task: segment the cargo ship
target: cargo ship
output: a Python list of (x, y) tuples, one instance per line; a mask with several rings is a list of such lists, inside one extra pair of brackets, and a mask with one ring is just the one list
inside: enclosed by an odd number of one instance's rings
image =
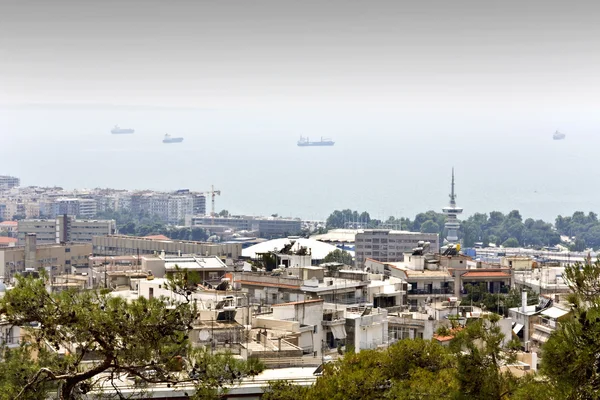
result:
[(163, 143), (179, 143), (183, 141), (183, 138), (181, 137), (172, 137), (168, 134), (165, 134), (163, 141)]
[(134, 133), (134, 129), (125, 128), (121, 128), (117, 125), (115, 125), (113, 129), (111, 131), (112, 134), (132, 134)]
[(557, 131), (553, 134), (553, 139), (556, 140), (561, 140), (565, 139), (566, 135)]
[(305, 138), (301, 136), (299, 142), (298, 140), (297, 145), (301, 147), (318, 146), (332, 146), (336, 143), (330, 139), (326, 138), (322, 138), (320, 139), (322, 140), (318, 141), (311, 142), (308, 137)]

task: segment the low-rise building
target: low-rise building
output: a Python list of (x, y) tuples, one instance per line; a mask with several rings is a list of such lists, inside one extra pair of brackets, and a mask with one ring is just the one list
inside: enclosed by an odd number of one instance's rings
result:
[(34, 233), (26, 236), (24, 245), (5, 248), (0, 248), (0, 277), (3, 277), (5, 282), (9, 282), (17, 273), (22, 273), (29, 269), (33, 270), (46, 269), (51, 277), (53, 276), (68, 273), (76, 273), (80, 270), (89, 270), (89, 258), (92, 252), (92, 248), (91, 244), (77, 244), (73, 243), (51, 244), (38, 244)]
[(242, 250), (241, 243), (209, 243), (192, 241), (155, 239), (120, 235), (110, 235), (108, 236), (94, 236), (92, 240), (95, 255), (104, 256), (137, 255), (159, 254), (163, 252), (168, 255), (192, 254), (206, 256), (216, 256), (231, 260), (236, 260), (240, 258)]

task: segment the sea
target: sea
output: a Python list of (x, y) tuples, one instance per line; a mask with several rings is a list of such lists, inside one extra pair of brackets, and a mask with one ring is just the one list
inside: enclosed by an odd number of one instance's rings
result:
[[(0, 108), (0, 174), (19, 176), (23, 185), (58, 186), (68, 189), (106, 187), (125, 189), (136, 189), (209, 191), (212, 185), (222, 193), (216, 200), (216, 210), (226, 209), (234, 214), (290, 216), (322, 221), (335, 209), (350, 209), (369, 212), (373, 218), (386, 219), (390, 216), (414, 218), (416, 213), (428, 210), (440, 211), (448, 202), (452, 168), (455, 168), (457, 201), (466, 216), (478, 212), (519, 210), (522, 216), (551, 221), (559, 214), (566, 215), (578, 210), (600, 212), (600, 170), (597, 166), (600, 126), (599, 118), (557, 117), (550, 112), (533, 115), (493, 113), (484, 114), (458, 113), (384, 111), (264, 110), (120, 107), (104, 106), (64, 106), (58, 107), (29, 106)], [(301, 135), (316, 141), (326, 136), (337, 142), (331, 147), (297, 147)], [(133, 135), (112, 135), (109, 130), (116, 124), (123, 128), (135, 128)], [(162, 144), (164, 133), (185, 138), (180, 144)], [(566, 134), (565, 140), (555, 141), (551, 136), (557, 129)]]

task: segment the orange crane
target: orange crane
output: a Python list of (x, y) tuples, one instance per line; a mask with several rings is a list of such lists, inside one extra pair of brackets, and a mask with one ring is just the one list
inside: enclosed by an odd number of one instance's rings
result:
[(214, 224), (215, 210), (215, 196), (217, 195), (221, 196), (221, 191), (219, 190), (215, 190), (214, 185), (211, 185), (211, 190), (203, 193), (207, 196), (211, 196), (211, 224)]

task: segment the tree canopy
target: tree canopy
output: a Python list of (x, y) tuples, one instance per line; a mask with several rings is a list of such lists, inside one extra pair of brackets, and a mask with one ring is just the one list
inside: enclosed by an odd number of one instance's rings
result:
[(139, 298), (129, 301), (104, 291), (93, 291), (48, 293), (44, 275), (41, 279), (17, 276), (17, 283), (0, 301), (0, 313), (8, 323), (25, 328), (27, 335), (18, 349), (3, 349), (0, 365), (0, 399), (44, 399), (50, 391), (59, 390), (61, 400), (76, 399), (81, 395), (98, 389), (102, 386), (109, 387), (112, 393), (118, 392), (117, 386), (112, 385), (115, 379), (127, 376), (137, 382), (176, 385), (186, 383), (196, 387), (199, 399), (216, 393), (222, 385), (236, 381), (244, 375), (258, 373), (261, 365), (250, 365), (236, 360), (228, 354), (212, 355), (205, 350), (193, 347), (187, 337), (196, 316), (195, 307), (188, 296), (191, 292), (174, 288), (188, 300), (169, 304), (165, 298)]
[(560, 327), (551, 336), (542, 349), (542, 370), (553, 385), (559, 389), (564, 399), (600, 399), (600, 260), (593, 263), (577, 264), (565, 268), (565, 276), (573, 294), (570, 299), (574, 306), (573, 316), (565, 321), (561, 322)]
[(97, 215), (97, 218), (106, 219), (114, 219), (117, 225), (117, 229), (120, 234), (144, 237), (151, 235), (164, 235), (175, 240), (181, 240), (204, 241), (209, 237), (208, 232), (201, 228), (197, 227), (182, 227), (170, 226), (166, 224), (159, 218), (153, 215), (146, 213), (136, 213), (125, 211), (116, 211), (108, 210)]
[(265, 393), (264, 400), (286, 400), (290, 399), (327, 400), (425, 399), (436, 398), (442, 399), (519, 400), (531, 399), (542, 400), (552, 399), (552, 389), (540, 390), (541, 385), (530, 377), (519, 378), (502, 369), (503, 365), (515, 357), (511, 345), (504, 349), (502, 345), (504, 337), (500, 331), (497, 316), (490, 319), (481, 319), (470, 324), (464, 330), (454, 330), (454, 337), (450, 347), (443, 346), (434, 340), (404, 339), (392, 345), (387, 350), (365, 350), (358, 353), (346, 353), (343, 358), (325, 365), (322, 374), (312, 386), (300, 387), (284, 382), (271, 382)]
[[(499, 211), (493, 211), (489, 213), (475, 213), (462, 220), (459, 236), (463, 243), (464, 247), (473, 247), (475, 243), (482, 242), (486, 246), (490, 244), (507, 247), (525, 247), (540, 248), (548, 246), (554, 246), (561, 243), (561, 234), (573, 239), (569, 244), (571, 249), (575, 251), (583, 251), (588, 247), (600, 250), (600, 222), (596, 213), (577, 211), (571, 216), (558, 216), (554, 223), (544, 221), (540, 219), (524, 218), (517, 209), (505, 214)], [(391, 216), (386, 220), (373, 219), (367, 211), (361, 212), (346, 209), (336, 210), (327, 218), (326, 229), (341, 228), (382, 228), (431, 233), (437, 233), (443, 236), (446, 218), (444, 214), (432, 210), (419, 213), (415, 216), (414, 220), (404, 217), (399, 218)]]
[(341, 263), (347, 265), (353, 265), (353, 259), (350, 253), (339, 249), (337, 249), (327, 254), (323, 260), (323, 263)]

